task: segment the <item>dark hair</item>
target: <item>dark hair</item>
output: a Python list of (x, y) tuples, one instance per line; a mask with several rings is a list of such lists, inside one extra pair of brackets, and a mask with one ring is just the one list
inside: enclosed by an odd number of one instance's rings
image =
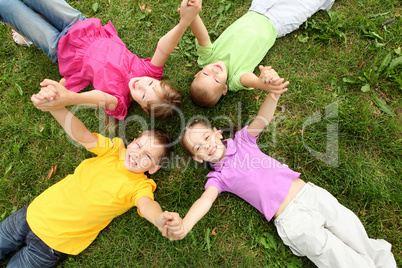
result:
[(163, 151), (162, 155), (158, 158), (158, 160), (157, 164), (159, 165), (169, 160), (169, 158), (173, 151), (173, 146), (171, 137), (165, 132), (161, 130), (157, 129), (152, 129), (144, 131), (137, 137), (139, 138), (145, 135), (148, 135), (154, 138), (158, 141), (160, 145), (163, 145)]

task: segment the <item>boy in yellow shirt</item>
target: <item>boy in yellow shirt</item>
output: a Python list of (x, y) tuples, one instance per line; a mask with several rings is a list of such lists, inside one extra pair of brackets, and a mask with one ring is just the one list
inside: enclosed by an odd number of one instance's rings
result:
[[(123, 141), (119, 138), (110, 139), (99, 134), (91, 133), (78, 118), (64, 107), (50, 112), (72, 139), (78, 142), (97, 156), (83, 161), (73, 173), (40, 194), (30, 205), (19, 210), (0, 223), (0, 260), (4, 258), (10, 253), (19, 250), (10, 260), (7, 266), (14, 267), (53, 267), (69, 254), (76, 255), (89, 246), (99, 233), (103, 229), (116, 217), (126, 212), (132, 207), (136, 206), (139, 214), (152, 223), (166, 236), (167, 225), (177, 225), (182, 221), (177, 213), (162, 212), (160, 205), (154, 200), (153, 193), (156, 187), (155, 182), (147, 177), (143, 172), (154, 173), (161, 167), (161, 162), (169, 156), (171, 140), (167, 134), (158, 130), (149, 130), (144, 132), (125, 148)], [(39, 94), (54, 95), (63, 84), (48, 79)]]

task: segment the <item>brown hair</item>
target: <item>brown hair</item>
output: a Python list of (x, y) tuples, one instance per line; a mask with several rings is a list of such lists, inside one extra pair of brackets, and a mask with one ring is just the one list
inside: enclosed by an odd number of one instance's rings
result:
[(147, 112), (154, 116), (155, 118), (160, 119), (164, 119), (169, 116), (170, 116), (174, 113), (174, 109), (180, 104), (182, 104), (183, 96), (178, 90), (171, 86), (168, 82), (161, 80), (160, 83), (161, 92), (156, 92), (157, 96), (159, 97), (160, 101), (156, 102), (148, 102), (146, 108)]
[(208, 108), (210, 108), (214, 106), (219, 100), (221, 96), (220, 95), (218, 99), (216, 95), (215, 96), (215, 92), (202, 85), (198, 82), (197, 81), (195, 78), (190, 87), (190, 94), (191, 98), (195, 104), (201, 107)]
[(165, 132), (161, 130), (157, 129), (151, 129), (143, 132), (137, 137), (139, 138), (146, 135), (147, 135), (154, 138), (158, 141), (159, 144), (163, 146), (163, 151), (162, 155), (158, 158), (157, 164), (159, 165), (167, 161), (168, 161), (170, 156), (173, 151), (173, 147), (171, 137)]

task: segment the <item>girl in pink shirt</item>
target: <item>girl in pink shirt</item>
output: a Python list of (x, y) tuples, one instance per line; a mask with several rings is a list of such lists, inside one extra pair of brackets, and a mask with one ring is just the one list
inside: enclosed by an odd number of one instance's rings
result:
[[(125, 118), (131, 102), (135, 101), (146, 111), (157, 117), (162, 118), (173, 113), (175, 106), (182, 101), (182, 95), (166, 82), (160, 81), (166, 60), (177, 44), (184, 32), (201, 9), (201, 0), (183, 0), (181, 7), (180, 22), (170, 31), (160, 39), (152, 58), (141, 59), (128, 50), (126, 46), (120, 38), (111, 22), (102, 27), (100, 20), (95, 18), (87, 19), (63, 0), (39, 0), (35, 1), (27, 0), (0, 0), (0, 20), (11, 25), (19, 32), (28, 38), (54, 61), (58, 61), (60, 73), (65, 79), (65, 90), (61, 89), (52, 96), (37, 94), (32, 96), (32, 100), (39, 109), (46, 111), (66, 106), (79, 104), (83, 105), (104, 107), (107, 113), (120, 120)], [(92, 83), (95, 90), (78, 94), (83, 89)], [(47, 86), (49, 81), (45, 79), (40, 86)], [(18, 33), (14, 33), (14, 37), (18, 38)]]
[[(242, 198), (264, 214), (268, 221), (275, 217), (274, 223), (281, 238), (296, 256), (306, 256), (319, 267), (396, 267), (396, 263), (391, 250), (391, 246), (386, 240), (375, 240), (368, 237), (364, 227), (356, 215), (337, 201), (329, 192), (311, 183), (307, 183), (299, 178), (300, 173), (295, 172), (259, 150), (256, 141), (260, 133), (272, 119), (277, 105), (276, 100), (281, 95), (271, 93), (263, 103), (256, 118), (252, 121), (250, 125), (237, 132), (234, 138), (222, 141), (222, 132), (212, 127), (205, 121), (194, 121), (189, 123), (183, 131), (182, 136), (182, 143), (186, 150), (190, 152), (194, 160), (200, 162), (207, 161), (213, 164), (214, 170), (207, 175), (208, 180), (203, 194), (193, 205), (183, 219), (183, 225), (170, 231), (174, 239), (183, 239), (193, 227), (209, 210), (219, 194), (224, 191), (233, 193)], [(264, 68), (260, 79), (280, 84), (283, 82), (272, 68)], [(287, 87), (288, 82), (283, 83)]]

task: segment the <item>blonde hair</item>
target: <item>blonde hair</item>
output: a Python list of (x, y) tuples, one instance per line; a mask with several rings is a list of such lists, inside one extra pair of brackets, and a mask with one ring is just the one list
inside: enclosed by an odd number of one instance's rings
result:
[(144, 131), (137, 137), (139, 138), (143, 136), (148, 136), (157, 140), (158, 143), (163, 146), (163, 152), (161, 156), (159, 156), (157, 163), (158, 165), (163, 163), (167, 161), (173, 151), (172, 141), (170, 136), (165, 132), (161, 130), (157, 129), (152, 129)]
[(147, 112), (152, 114), (155, 118), (160, 119), (164, 119), (169, 116), (170, 116), (174, 113), (174, 109), (180, 104), (181, 104), (183, 99), (183, 95), (179, 91), (173, 87), (167, 82), (162, 80), (160, 84), (161, 91), (156, 93), (160, 101), (155, 102), (148, 102), (146, 108)]
[[(219, 95), (214, 91), (206, 87), (197, 81), (195, 78), (190, 87), (190, 95), (193, 102), (200, 107), (209, 108), (213, 107), (219, 100), (222, 95), (222, 94)], [(221, 86), (223, 87), (226, 85), (224, 84)]]

